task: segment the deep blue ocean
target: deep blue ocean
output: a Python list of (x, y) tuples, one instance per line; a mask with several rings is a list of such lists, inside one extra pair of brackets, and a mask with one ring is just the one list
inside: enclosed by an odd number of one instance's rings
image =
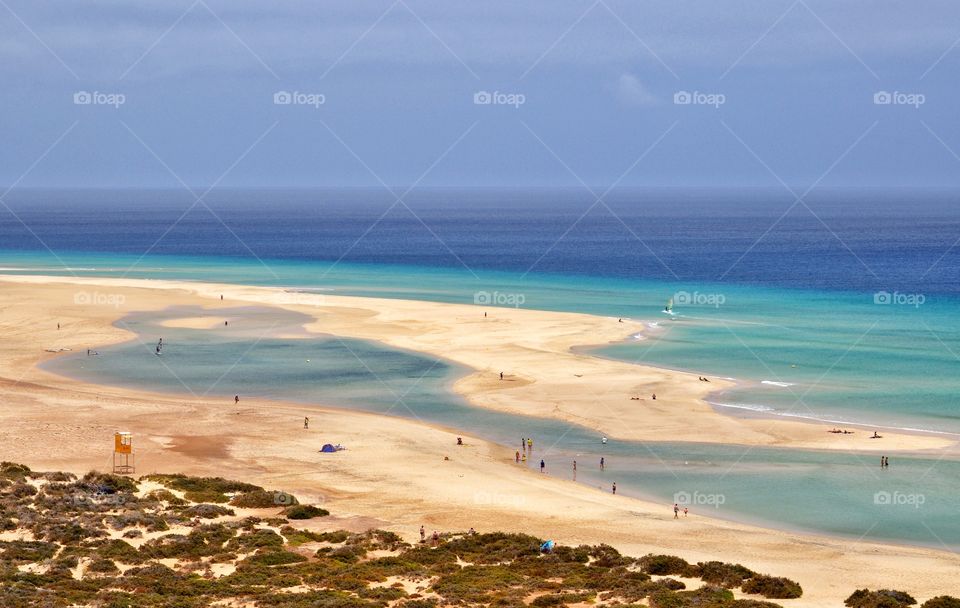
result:
[[(550, 310), (564, 310), (645, 320), (648, 328), (641, 336), (599, 349), (597, 355), (737, 379), (737, 388), (711, 397), (718, 409), (735, 414), (788, 416), (960, 434), (960, 273), (960, 193), (937, 191), (819, 190), (801, 202), (776, 190), (636, 190), (615, 192), (601, 202), (581, 190), (419, 190), (400, 202), (382, 190), (215, 190), (200, 202), (185, 191), (14, 191), (0, 208), (0, 272), (186, 279), (282, 286), (289, 289), (463, 303), (490, 302)], [(605, 448), (626, 468), (618, 474), (621, 491), (668, 501), (678, 492), (723, 492), (730, 499), (719, 515), (825, 532), (960, 548), (960, 526), (953, 515), (960, 464), (938, 456), (902, 458), (885, 478), (867, 474), (875, 457), (719, 446), (626, 444)], [(383, 408), (382, 396), (369, 391), (372, 379), (344, 364), (336, 344), (269, 344), (258, 345), (248, 371), (261, 377), (307, 356), (327, 367), (296, 374), (269, 390), (296, 400), (330, 403), (339, 392), (345, 407)], [(518, 421), (470, 411), (444, 391), (453, 370), (367, 345), (353, 345), (376, 365), (380, 379), (401, 384), (420, 369), (435, 370), (436, 385), (427, 384), (418, 416), (456, 428), (458, 424), (510, 446)], [(64, 373), (87, 374), (112, 382), (184, 391), (173, 379), (158, 379), (137, 366), (138, 342), (115, 347), (121, 366), (75, 363)], [(212, 361), (186, 360), (180, 375), (206, 387), (225, 372), (215, 352), (226, 361), (251, 345), (238, 342), (211, 346)], [(558, 458), (598, 456), (589, 430), (569, 431), (554, 448)], [(877, 505), (875, 494), (924, 497), (924, 504)], [(527, 421), (539, 438), (564, 431), (551, 422)], [(819, 507), (825, 499), (843, 507), (827, 519)], [(338, 391), (328, 394), (315, 387), (335, 377)], [(607, 481), (585, 472), (583, 481), (603, 486)], [(204, 341), (182, 329), (182, 342)], [(672, 297), (675, 316), (661, 312)], [(394, 407), (391, 414), (414, 414)]]
[(342, 261), (359, 264), (402, 265), (469, 272), (554, 273), (575, 277), (677, 282), (712, 282), (733, 285), (871, 292), (879, 290), (957, 295), (960, 291), (960, 252), (953, 247), (960, 236), (960, 193), (943, 191), (836, 190), (816, 191), (801, 202), (782, 190), (689, 190), (669, 189), (616, 191), (600, 202), (582, 190), (419, 190), (400, 202), (384, 190), (214, 190), (198, 203), (187, 191), (15, 191), (4, 199), (10, 210), (0, 208), (0, 250), (24, 251), (87, 252), (139, 255), (224, 256), (263, 260)]

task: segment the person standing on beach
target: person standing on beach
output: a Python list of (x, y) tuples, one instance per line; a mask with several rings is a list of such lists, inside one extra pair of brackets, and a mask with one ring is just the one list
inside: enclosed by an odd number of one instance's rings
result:
[(304, 417), (304, 429), (308, 429), (309, 425), (309, 419), (308, 417)]
[(238, 404), (239, 402), (239, 396), (237, 395), (235, 395), (235, 404)]
[(420, 533), (420, 542), (423, 543), (425, 542), (425, 529), (423, 525), (422, 524), (419, 531)]
[(532, 438), (527, 438), (527, 445), (530, 451), (532, 451), (533, 442)]
[(501, 382), (503, 379), (503, 372), (501, 371), (499, 375)]
[(617, 490), (616, 482), (613, 482), (612, 487), (612, 494), (615, 495)]
[(516, 451), (515, 459), (516, 463), (519, 463), (520, 461), (520, 452), (518, 451)]
[(543, 473), (545, 472), (545, 461), (542, 459), (541, 458), (540, 465), (540, 472)]
[(605, 461), (604, 457), (601, 457), (600, 462), (600, 467), (602, 471), (604, 470), (605, 466)]
[(673, 508), (675, 516), (675, 520), (679, 518), (679, 507), (677, 503), (675, 503)]

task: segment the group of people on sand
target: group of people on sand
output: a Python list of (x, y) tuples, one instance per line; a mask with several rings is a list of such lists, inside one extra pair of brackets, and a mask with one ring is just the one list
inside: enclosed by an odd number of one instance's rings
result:
[(698, 376), (698, 380), (704, 382), (710, 382), (709, 378)]
[(688, 516), (688, 507), (679, 507), (678, 503), (673, 504), (673, 508), (675, 519), (679, 519), (679, 514), (682, 509), (685, 518)]
[[(834, 434), (854, 434), (854, 431), (850, 431), (845, 429), (841, 430), (837, 428), (834, 428), (826, 432)], [(876, 432), (878, 431), (874, 431), (873, 434), (868, 438), (873, 439), (884, 438)]]
[[(436, 546), (440, 543), (441, 535), (438, 531), (434, 530), (431, 535), (430, 540), (432, 546)], [(419, 530), (421, 543), (426, 543), (427, 540), (425, 527), (421, 525)], [(477, 531), (471, 526), (467, 534), (471, 536), (476, 535)]]

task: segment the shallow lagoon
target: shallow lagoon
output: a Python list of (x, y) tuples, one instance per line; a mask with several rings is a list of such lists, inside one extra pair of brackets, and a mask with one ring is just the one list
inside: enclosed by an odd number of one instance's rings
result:
[[(98, 349), (100, 355), (70, 354), (44, 364), (48, 370), (91, 382), (160, 391), (221, 397), (229, 404), (237, 393), (245, 404), (260, 398), (280, 399), (406, 417), (463, 431), (507, 446), (511, 455), (522, 435), (535, 438), (534, 451), (527, 465), (533, 467), (543, 458), (551, 475), (572, 479), (572, 460), (578, 460), (578, 481), (607, 490), (615, 480), (619, 493), (660, 501), (668, 514), (675, 499), (688, 498), (693, 516), (703, 514), (783, 528), (960, 549), (960, 524), (955, 511), (959, 496), (960, 462), (948, 459), (895, 456), (889, 469), (881, 470), (875, 455), (677, 443), (601, 442), (598, 432), (567, 423), (505, 414), (472, 407), (450, 391), (450, 384), (466, 370), (441, 360), (371, 342), (308, 334), (300, 327), (307, 317), (293, 312), (254, 307), (218, 310), (211, 319), (226, 317), (231, 325), (197, 329), (162, 327), (164, 320), (207, 316), (203, 309), (183, 306), (158, 313), (129, 315), (117, 324), (138, 334), (133, 341)], [(322, 440), (337, 443), (336, 429), (329, 429)], [(160, 336), (164, 344), (161, 357), (154, 353)], [(607, 471), (599, 471), (599, 457), (606, 457)], [(516, 466), (508, 456), (503, 466)]]

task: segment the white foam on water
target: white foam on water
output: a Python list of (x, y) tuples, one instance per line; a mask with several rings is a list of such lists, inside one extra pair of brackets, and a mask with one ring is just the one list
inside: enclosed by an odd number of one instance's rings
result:
[(770, 407), (761, 405), (735, 404), (730, 403), (708, 402), (712, 405), (721, 407), (746, 410), (760, 412), (774, 412), (774, 409)]
[(780, 387), (787, 388), (785, 387), (795, 386), (795, 383), (784, 382), (776, 381), (764, 380), (760, 382), (762, 384)]

